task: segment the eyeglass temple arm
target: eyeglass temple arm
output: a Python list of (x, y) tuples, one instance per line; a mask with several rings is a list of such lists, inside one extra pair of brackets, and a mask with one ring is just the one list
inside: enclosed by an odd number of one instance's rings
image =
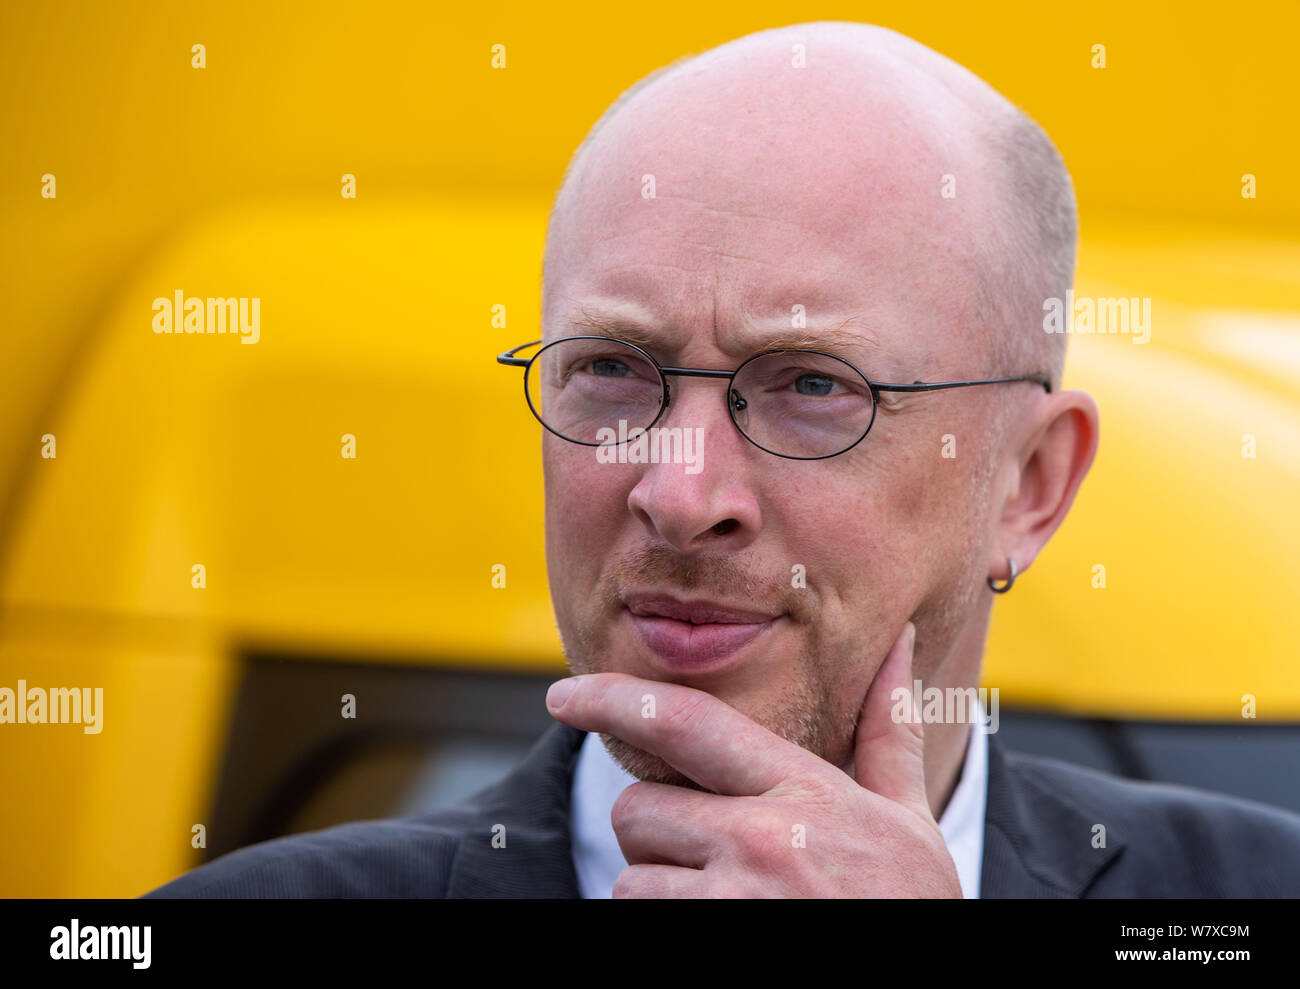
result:
[(1035, 373), (1030, 375), (977, 380), (933, 383), (924, 383), (919, 381), (909, 384), (872, 383), (874, 388), (880, 391), (909, 392), (920, 392), (970, 386), (1027, 381), (1042, 385), (1048, 394), (1052, 391), (1050, 377), (1042, 373)]
[(530, 363), (529, 359), (514, 357), (520, 351), (539, 344), (543, 341), (539, 340), (519, 345), (497, 356), (497, 362), (504, 365), (523, 367), (527, 367)]

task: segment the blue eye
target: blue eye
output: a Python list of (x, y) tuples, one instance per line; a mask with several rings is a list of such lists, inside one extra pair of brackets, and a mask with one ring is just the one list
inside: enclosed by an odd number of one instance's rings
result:
[(599, 358), (592, 361), (591, 366), (593, 374), (605, 377), (624, 377), (630, 374), (631, 369), (624, 362), (609, 358)]
[(800, 394), (818, 397), (823, 397), (829, 395), (835, 387), (835, 380), (825, 376), (812, 374), (805, 374), (798, 377), (795, 382), (796, 389)]

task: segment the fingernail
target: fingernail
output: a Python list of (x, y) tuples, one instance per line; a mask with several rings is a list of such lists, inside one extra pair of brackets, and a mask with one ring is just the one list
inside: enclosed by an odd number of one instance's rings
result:
[(914, 648), (916, 636), (916, 628), (913, 623), (909, 622), (908, 645), (908, 650), (912, 651)]
[(567, 677), (552, 684), (547, 693), (546, 702), (549, 709), (556, 710), (563, 706), (568, 697), (572, 694), (577, 685), (574, 677)]

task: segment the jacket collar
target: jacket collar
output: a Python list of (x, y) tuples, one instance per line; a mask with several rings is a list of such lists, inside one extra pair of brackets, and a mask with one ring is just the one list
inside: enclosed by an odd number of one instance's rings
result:
[(1040, 776), (1025, 765), (1023, 757), (1005, 751), (995, 735), (989, 735), (988, 792), (980, 898), (1079, 898), (1100, 874), (1124, 849), (1123, 837), (1108, 826), (1103, 847), (1094, 847), (1094, 827), (1105, 820), (1099, 807), (1088, 811), (1061, 788), (1044, 786)]
[(576, 898), (580, 896), (572, 854), (569, 819), (571, 787), (576, 759), (585, 732), (558, 722), (547, 729), (522, 762), (512, 773), (471, 799), (472, 819), (465, 835), (461, 836), (448, 881), (446, 896), (456, 898), (490, 897), (495, 898)]

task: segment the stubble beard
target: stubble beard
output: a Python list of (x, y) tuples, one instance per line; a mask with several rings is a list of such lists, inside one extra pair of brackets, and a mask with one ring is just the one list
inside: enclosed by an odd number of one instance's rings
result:
[[(755, 708), (740, 712), (763, 728), (837, 766), (850, 755), (859, 710), (842, 711), (837, 703), (836, 677), (848, 674), (846, 662), (832, 662), (820, 640), (816, 615), (807, 590), (781, 595), (781, 604), (798, 632), (805, 636), (791, 665), (793, 677), (784, 691)], [(646, 550), (620, 562), (610, 579), (602, 582), (595, 609), (576, 617), (574, 642), (563, 636), (566, 657), (575, 675), (606, 671), (594, 658), (610, 655), (610, 632), (620, 605), (616, 587), (630, 576), (661, 586), (708, 588), (731, 599), (753, 599), (755, 585), (733, 561), (723, 558), (687, 565), (666, 553)], [(625, 771), (639, 780), (673, 785), (704, 792), (712, 792), (660, 757), (607, 732), (599, 733), (608, 753)]]

